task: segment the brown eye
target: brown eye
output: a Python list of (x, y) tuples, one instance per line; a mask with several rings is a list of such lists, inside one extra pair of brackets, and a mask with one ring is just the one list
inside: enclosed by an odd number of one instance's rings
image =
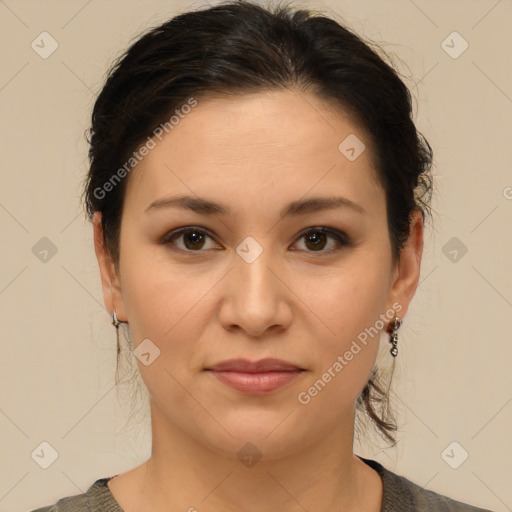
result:
[[(314, 228), (302, 233), (299, 239), (304, 239), (307, 252), (330, 253), (337, 250), (343, 246), (348, 246), (350, 243), (347, 236), (342, 233), (335, 230), (322, 227)], [(330, 250), (324, 250), (327, 245), (329, 239), (334, 240), (334, 248)]]
[(183, 234), (183, 239), (185, 246), (189, 249), (200, 249), (204, 245), (205, 235), (196, 231), (192, 231), (187, 233)]
[[(206, 232), (200, 229), (191, 227), (182, 228), (171, 233), (170, 236), (166, 236), (162, 242), (163, 244), (175, 246), (181, 250), (191, 252), (200, 252), (204, 248), (206, 239), (213, 239)], [(182, 242), (181, 246), (175, 242), (182, 238)], [(216, 247), (215, 243), (213, 247)]]
[[(179, 251), (186, 252), (203, 252), (207, 249), (221, 248), (213, 242), (213, 237), (204, 230), (190, 226), (175, 230), (164, 237), (161, 243)], [(310, 253), (329, 254), (338, 250), (342, 247), (351, 245), (348, 237), (343, 233), (333, 229), (324, 227), (311, 228), (300, 235), (299, 240), (304, 239), (305, 249), (300, 249)], [(207, 246), (207, 239), (212, 240), (211, 247)], [(329, 240), (333, 241), (330, 249), (325, 250), (329, 245)], [(176, 242), (181, 241), (181, 243)]]
[(316, 251), (316, 250), (321, 249), (326, 246), (326, 241), (328, 238), (325, 233), (317, 232), (310, 232), (309, 234), (305, 235), (306, 245), (309, 248)]

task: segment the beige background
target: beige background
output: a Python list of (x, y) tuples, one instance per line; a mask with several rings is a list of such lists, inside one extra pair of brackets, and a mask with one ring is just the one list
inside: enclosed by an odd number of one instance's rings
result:
[[(55, 502), (60, 497), (85, 491), (94, 480), (130, 469), (149, 456), (150, 444), (149, 423), (127, 418), (129, 408), (122, 399), (118, 403), (114, 386), (115, 334), (102, 300), (99, 276), (93, 251), (91, 226), (85, 221), (78, 198), (88, 163), (83, 133), (88, 126), (90, 111), (109, 64), (139, 32), (177, 13), (202, 4), (188, 1), (42, 1), (0, 0), (1, 59), (0, 86), (2, 166), (0, 190), (0, 220), (1, 224), (0, 307), (2, 338), (0, 405), (1, 448), (0, 511), (20, 512)], [(430, 489), (499, 512), (512, 509), (511, 467), (512, 453), (511, 319), (512, 315), (512, 148), (512, 0), (403, 0), (383, 1), (340, 0), (302, 3), (343, 17), (354, 30), (376, 41), (401, 59), (397, 61), (415, 95), (418, 126), (434, 147), (438, 193), (434, 198), (435, 228), (427, 232), (421, 284), (401, 332), (394, 401), (401, 427), (397, 448), (385, 450), (379, 440), (355, 448), (356, 453), (379, 459), (385, 466)], [(49, 32), (60, 46), (51, 56), (43, 60), (30, 46), (43, 30)], [(58, 452), (58, 459), (47, 469), (42, 469), (30, 455), (45, 440)], [(455, 60), (440, 45), (455, 30), (470, 44), (467, 50)], [(51, 240), (59, 251), (43, 263), (31, 250), (43, 236)], [(458, 469), (452, 469), (440, 455), (454, 440), (462, 447), (448, 453), (456, 463), (463, 447), (470, 456)], [(453, 261), (451, 238), (467, 247), (467, 253)], [(462, 47), (454, 40), (452, 52)]]

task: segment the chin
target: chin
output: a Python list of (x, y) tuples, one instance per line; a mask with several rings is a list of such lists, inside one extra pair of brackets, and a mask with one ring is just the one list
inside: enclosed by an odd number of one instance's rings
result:
[(294, 409), (290, 408), (282, 408), (279, 412), (255, 410), (249, 412), (245, 411), (234, 411), (227, 416), (216, 416), (217, 420), (229, 433), (224, 432), (220, 437), (218, 429), (212, 430), (208, 433), (202, 432), (203, 436), (207, 437), (206, 442), (218, 452), (230, 458), (235, 457), (241, 460), (246, 456), (257, 458), (262, 457), (266, 460), (278, 459), (302, 451), (307, 443), (306, 437), (312, 433), (304, 429), (305, 425), (295, 424), (294, 415), (289, 413)]

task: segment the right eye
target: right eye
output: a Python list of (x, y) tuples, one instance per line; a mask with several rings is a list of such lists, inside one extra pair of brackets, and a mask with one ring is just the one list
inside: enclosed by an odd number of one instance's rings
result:
[[(161, 243), (170, 246), (172, 250), (179, 250), (185, 252), (204, 252), (200, 250), (204, 248), (206, 238), (214, 239), (205, 231), (196, 227), (190, 226), (188, 227), (180, 228), (169, 233), (165, 236)], [(179, 244), (176, 244), (176, 240), (182, 239), (182, 245), (180, 248)]]

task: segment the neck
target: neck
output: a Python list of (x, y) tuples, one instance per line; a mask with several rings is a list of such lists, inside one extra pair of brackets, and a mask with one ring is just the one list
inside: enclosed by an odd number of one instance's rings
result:
[[(234, 511), (259, 512), (263, 510), (279, 510), (283, 512), (340, 510), (349, 511), (364, 510), (379, 511), (382, 494), (382, 483), (377, 473), (354, 455), (352, 450), (353, 440), (354, 410), (327, 435), (306, 447), (300, 445), (284, 454), (277, 447), (283, 444), (282, 440), (273, 445), (271, 437), (255, 443), (259, 448), (246, 447), (247, 457), (239, 459), (236, 448), (231, 454), (217, 447), (205, 445), (174, 425), (170, 424), (153, 402), (151, 409), (152, 425), (152, 456), (139, 468), (141, 474), (140, 485), (141, 501), (152, 510), (187, 510), (191, 512), (203, 510), (230, 512)], [(246, 443), (241, 441), (233, 445), (243, 447)], [(259, 453), (263, 456), (255, 462)]]

